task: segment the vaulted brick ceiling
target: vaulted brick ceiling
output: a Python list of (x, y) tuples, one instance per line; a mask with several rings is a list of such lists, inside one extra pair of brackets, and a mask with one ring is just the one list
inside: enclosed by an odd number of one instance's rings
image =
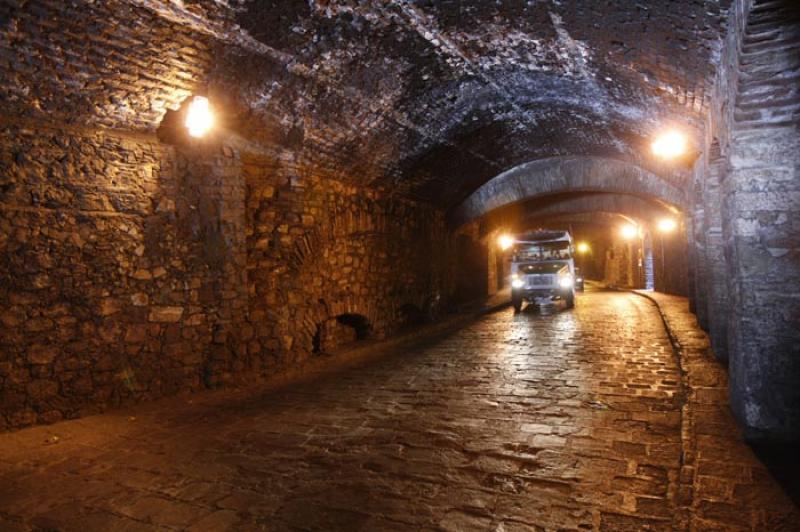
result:
[(30, 5), (63, 21), (70, 31), (61, 33), (57, 26), (39, 28), (31, 9), (2, 8), (0, 15), (10, 18), (19, 41), (5, 44), (29, 58), (56, 59), (66, 65), (55, 80), (42, 86), (25, 64), (0, 94), (21, 114), (67, 114), (67, 121), (94, 123), (116, 128), (155, 129), (167, 108), (208, 82), (208, 92), (227, 117), (227, 127), (268, 152), (286, 154), (301, 176), (329, 177), (384, 188), (451, 208), (489, 179), (522, 163), (543, 158), (583, 155), (618, 159), (637, 164), (681, 187), (687, 182), (681, 171), (661, 167), (644, 155), (651, 136), (663, 126), (674, 124), (698, 134), (718, 52), (727, 0), (439, 1), (359, 0), (114, 0), (91, 4), (96, 17), (84, 17), (79, 4), (38, 0)]
[(248, 34), (271, 49), (309, 82), (302, 94), (259, 69), (257, 63), (234, 54), (228, 68), (246, 78), (245, 96), (254, 112), (266, 117), (271, 106), (293, 109), (291, 135), (302, 148), (302, 163), (323, 173), (333, 168), (350, 174), (345, 177), (387, 186), (449, 207), (485, 181), (517, 164), (545, 157), (577, 155), (612, 157), (653, 166), (641, 155), (652, 133), (667, 123), (698, 129), (717, 53), (726, 1), (484, 1), (315, 1), (255, 0), (240, 2), (235, 20)]

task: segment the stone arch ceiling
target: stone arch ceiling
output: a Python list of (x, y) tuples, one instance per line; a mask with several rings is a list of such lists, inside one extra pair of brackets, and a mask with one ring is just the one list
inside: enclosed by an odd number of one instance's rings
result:
[(555, 217), (589, 213), (612, 213), (628, 217), (642, 223), (653, 225), (663, 218), (681, 218), (679, 209), (653, 198), (644, 198), (627, 193), (589, 192), (569, 193), (542, 196), (488, 212), (479, 222), (487, 228), (500, 227), (513, 231), (525, 226), (529, 220), (539, 220)]
[(382, 187), (450, 209), (489, 179), (523, 162), (555, 156), (587, 156), (613, 158), (634, 163), (679, 182), (686, 171), (665, 170), (641, 155), (651, 135), (665, 124), (677, 124), (698, 136), (718, 55), (729, 0), (664, 1), (660, 0), (558, 1), (260, 0), (126, 0), (215, 37), (215, 65), (208, 75), (209, 93), (223, 103), (236, 129), (257, 145), (291, 147), (294, 161), (305, 173)]
[(552, 216), (567, 216), (573, 214), (598, 213), (614, 213), (626, 216), (651, 225), (665, 217), (675, 217), (676, 213), (660, 203), (631, 195), (599, 193), (562, 196), (551, 199), (549, 198), (523, 204), (522, 221), (546, 218)]
[(528, 231), (540, 227), (568, 227), (569, 224), (581, 225), (582, 228), (594, 228), (605, 232), (609, 226), (616, 227), (628, 222), (641, 223), (645, 221), (636, 217), (616, 212), (601, 212), (586, 212), (564, 213), (555, 215), (539, 216), (534, 216), (526, 219), (524, 223), (520, 227), (521, 232)]
[(491, 179), (478, 188), (451, 212), (450, 221), (457, 226), (485, 215), (494, 210), (506, 208), (519, 203), (555, 195), (572, 194), (582, 194), (588, 192), (599, 192), (636, 195), (676, 209), (685, 203), (685, 194), (683, 190), (664, 179), (636, 165), (609, 158), (587, 157), (554, 157), (532, 161), (519, 165)]

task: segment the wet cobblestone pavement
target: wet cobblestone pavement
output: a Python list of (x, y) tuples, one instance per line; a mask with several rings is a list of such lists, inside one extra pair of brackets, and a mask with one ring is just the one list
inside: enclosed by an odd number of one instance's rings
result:
[[(709, 512), (690, 526), (699, 530), (799, 530), (795, 508), (753, 458), (740, 453), (732, 469), (729, 450), (737, 445), (722, 420), (698, 440), (706, 461), (702, 483), (708, 507), (692, 506), (695, 473), (682, 464), (682, 421), (684, 397), (677, 361), (656, 306), (638, 295), (613, 292), (585, 292), (572, 311), (494, 313), (449, 336), (308, 382), (270, 393), (240, 392), (177, 398), (129, 410), (0, 435), (0, 530), (365, 530), (671, 530), (687, 528), (686, 512)], [(746, 476), (738, 496), (716, 471), (727, 466), (728, 473)], [(766, 494), (771, 506), (761, 508)]]

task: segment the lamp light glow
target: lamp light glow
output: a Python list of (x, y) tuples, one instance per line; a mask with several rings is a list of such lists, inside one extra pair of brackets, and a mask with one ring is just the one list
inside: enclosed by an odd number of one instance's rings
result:
[(213, 125), (214, 121), (213, 115), (210, 110), (209, 102), (207, 98), (200, 96), (195, 96), (190, 103), (187, 113), (185, 124), (190, 135), (198, 138), (204, 136), (210, 129)]
[(674, 231), (677, 227), (677, 220), (670, 218), (665, 218), (658, 221), (657, 226), (658, 230), (663, 233), (668, 233)]
[(627, 239), (631, 239), (637, 236), (639, 232), (637, 227), (632, 224), (626, 224), (621, 227), (620, 232), (623, 238)]
[(585, 242), (579, 242), (576, 247), (576, 248), (578, 252), (583, 254), (588, 252), (590, 248), (588, 244)]
[(513, 246), (515, 241), (513, 237), (507, 234), (502, 234), (498, 239), (498, 245), (502, 250), (506, 250)]
[(687, 150), (687, 139), (685, 135), (675, 130), (666, 132), (655, 139), (651, 146), (653, 154), (664, 159), (672, 159), (683, 155)]

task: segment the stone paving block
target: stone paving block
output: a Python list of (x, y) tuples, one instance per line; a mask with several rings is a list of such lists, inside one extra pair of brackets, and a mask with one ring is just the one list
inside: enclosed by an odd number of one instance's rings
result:
[[(700, 433), (694, 470), (682, 462), (678, 366), (655, 306), (633, 294), (588, 291), (579, 298), (575, 310), (549, 314), (501, 312), (484, 317), (460, 331), (412, 350), (389, 350), (385, 357), (282, 390), (262, 393), (256, 389), (164, 401), (139, 407), (134, 411), (108, 414), (0, 435), (0, 520), (31, 528), (34, 523), (95, 526), (227, 530), (529, 530), (588, 529), (611, 530), (669, 530), (691, 518), (710, 527), (732, 523), (732, 505), (752, 523), (783, 525), (795, 522), (790, 506), (764, 504), (771, 481), (749, 454), (736, 449), (736, 439)], [(610, 379), (644, 384), (649, 377), (652, 393), (644, 398), (637, 387), (602, 391)], [(599, 333), (621, 322), (629, 324), (610, 339)], [(665, 369), (673, 373), (672, 383), (662, 390)], [(47, 443), (52, 435), (62, 436), (57, 444)], [(715, 424), (726, 419), (713, 413)]]

